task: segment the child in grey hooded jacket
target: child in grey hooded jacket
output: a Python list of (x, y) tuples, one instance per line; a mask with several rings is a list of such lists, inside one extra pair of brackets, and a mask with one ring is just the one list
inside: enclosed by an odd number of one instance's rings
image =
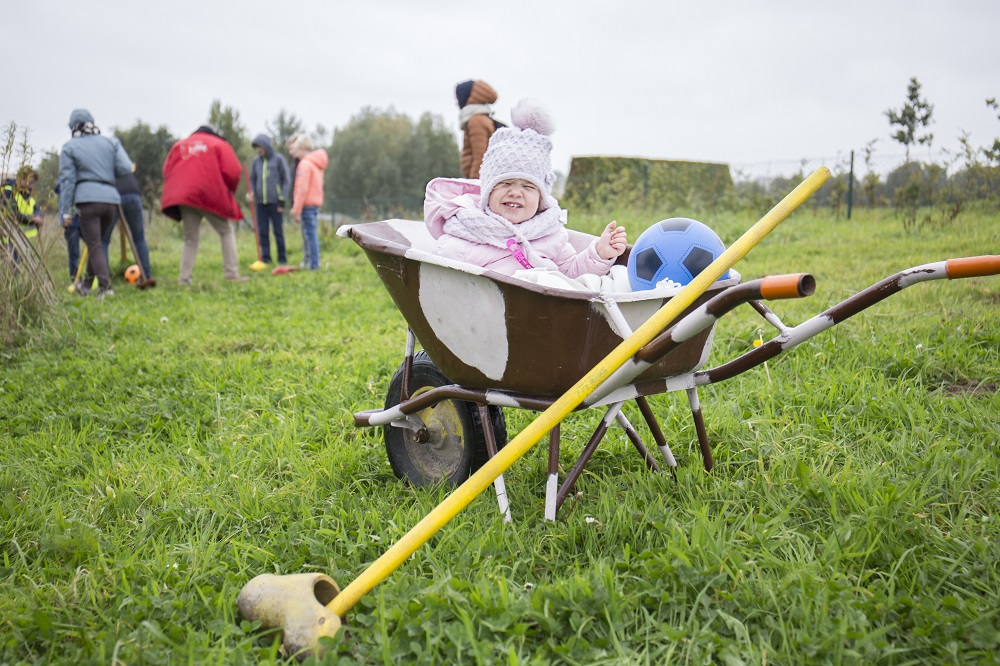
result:
[[(285, 240), (283, 233), (283, 214), (291, 176), (285, 157), (274, 149), (268, 136), (260, 134), (253, 141), (252, 145), (257, 152), (257, 156), (252, 163), (249, 171), (250, 189), (247, 194), (248, 201), (256, 207), (257, 230), (260, 246), (259, 263), (271, 264), (270, 228), (273, 227), (277, 252), (278, 263), (284, 265), (287, 261)], [(250, 267), (260, 270), (265, 266), (256, 264)]]

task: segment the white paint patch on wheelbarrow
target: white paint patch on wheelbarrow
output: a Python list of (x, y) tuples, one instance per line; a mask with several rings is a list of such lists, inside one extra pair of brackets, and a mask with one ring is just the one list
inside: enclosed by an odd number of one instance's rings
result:
[(490, 379), (499, 381), (503, 377), (508, 359), (508, 342), (506, 333), (505, 304), (502, 292), (497, 284), (483, 277), (432, 264), (420, 263), (419, 298), (422, 312), (439, 340), (464, 363), (477, 369)]

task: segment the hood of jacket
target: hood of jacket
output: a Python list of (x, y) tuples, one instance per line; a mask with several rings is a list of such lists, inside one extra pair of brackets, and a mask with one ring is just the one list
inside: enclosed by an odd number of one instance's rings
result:
[(71, 130), (83, 123), (93, 123), (94, 121), (93, 117), (87, 109), (80, 108), (72, 111), (70, 116), (68, 125)]
[(463, 108), (469, 105), (494, 104), (498, 97), (496, 92), (487, 82), (480, 80), (462, 82), (456, 86), (456, 97), (459, 107)]
[(468, 100), (468, 104), (495, 104), (498, 98), (497, 92), (487, 83), (481, 80), (474, 81)]
[(260, 147), (264, 149), (266, 157), (269, 158), (273, 156), (274, 152), (271, 140), (266, 134), (261, 134), (254, 138), (252, 145), (253, 148)]
[(327, 153), (324, 149), (317, 149), (306, 154), (301, 160), (312, 163), (321, 170), (325, 170), (329, 161)]

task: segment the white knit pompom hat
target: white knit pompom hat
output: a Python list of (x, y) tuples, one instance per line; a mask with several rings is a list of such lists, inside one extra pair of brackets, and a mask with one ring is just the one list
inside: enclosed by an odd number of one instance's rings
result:
[(551, 167), (552, 141), (548, 138), (556, 128), (552, 117), (542, 104), (534, 99), (522, 99), (511, 111), (512, 127), (500, 128), (492, 135), (480, 169), (481, 198), (480, 207), (485, 211), (488, 207), (489, 195), (499, 181), (518, 178), (528, 180), (538, 187), (541, 197), (539, 211), (558, 206), (558, 202), (551, 195), (556, 176)]

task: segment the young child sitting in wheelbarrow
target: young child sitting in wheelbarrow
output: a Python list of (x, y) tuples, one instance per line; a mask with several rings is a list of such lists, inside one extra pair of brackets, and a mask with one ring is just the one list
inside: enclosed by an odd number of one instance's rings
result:
[(583, 250), (579, 251), (570, 243), (562, 213), (551, 191), (555, 178), (551, 168), (551, 134), (555, 125), (546, 110), (534, 100), (525, 99), (512, 109), (512, 127), (498, 129), (491, 138), (481, 166), (479, 180), (437, 178), (427, 184), (424, 210), (426, 223), (432, 236), (437, 239), (435, 254), (486, 268), (503, 274), (532, 279), (524, 272), (558, 272), (571, 278), (589, 275), (605, 276), (627, 245), (626, 230), (613, 221)]

